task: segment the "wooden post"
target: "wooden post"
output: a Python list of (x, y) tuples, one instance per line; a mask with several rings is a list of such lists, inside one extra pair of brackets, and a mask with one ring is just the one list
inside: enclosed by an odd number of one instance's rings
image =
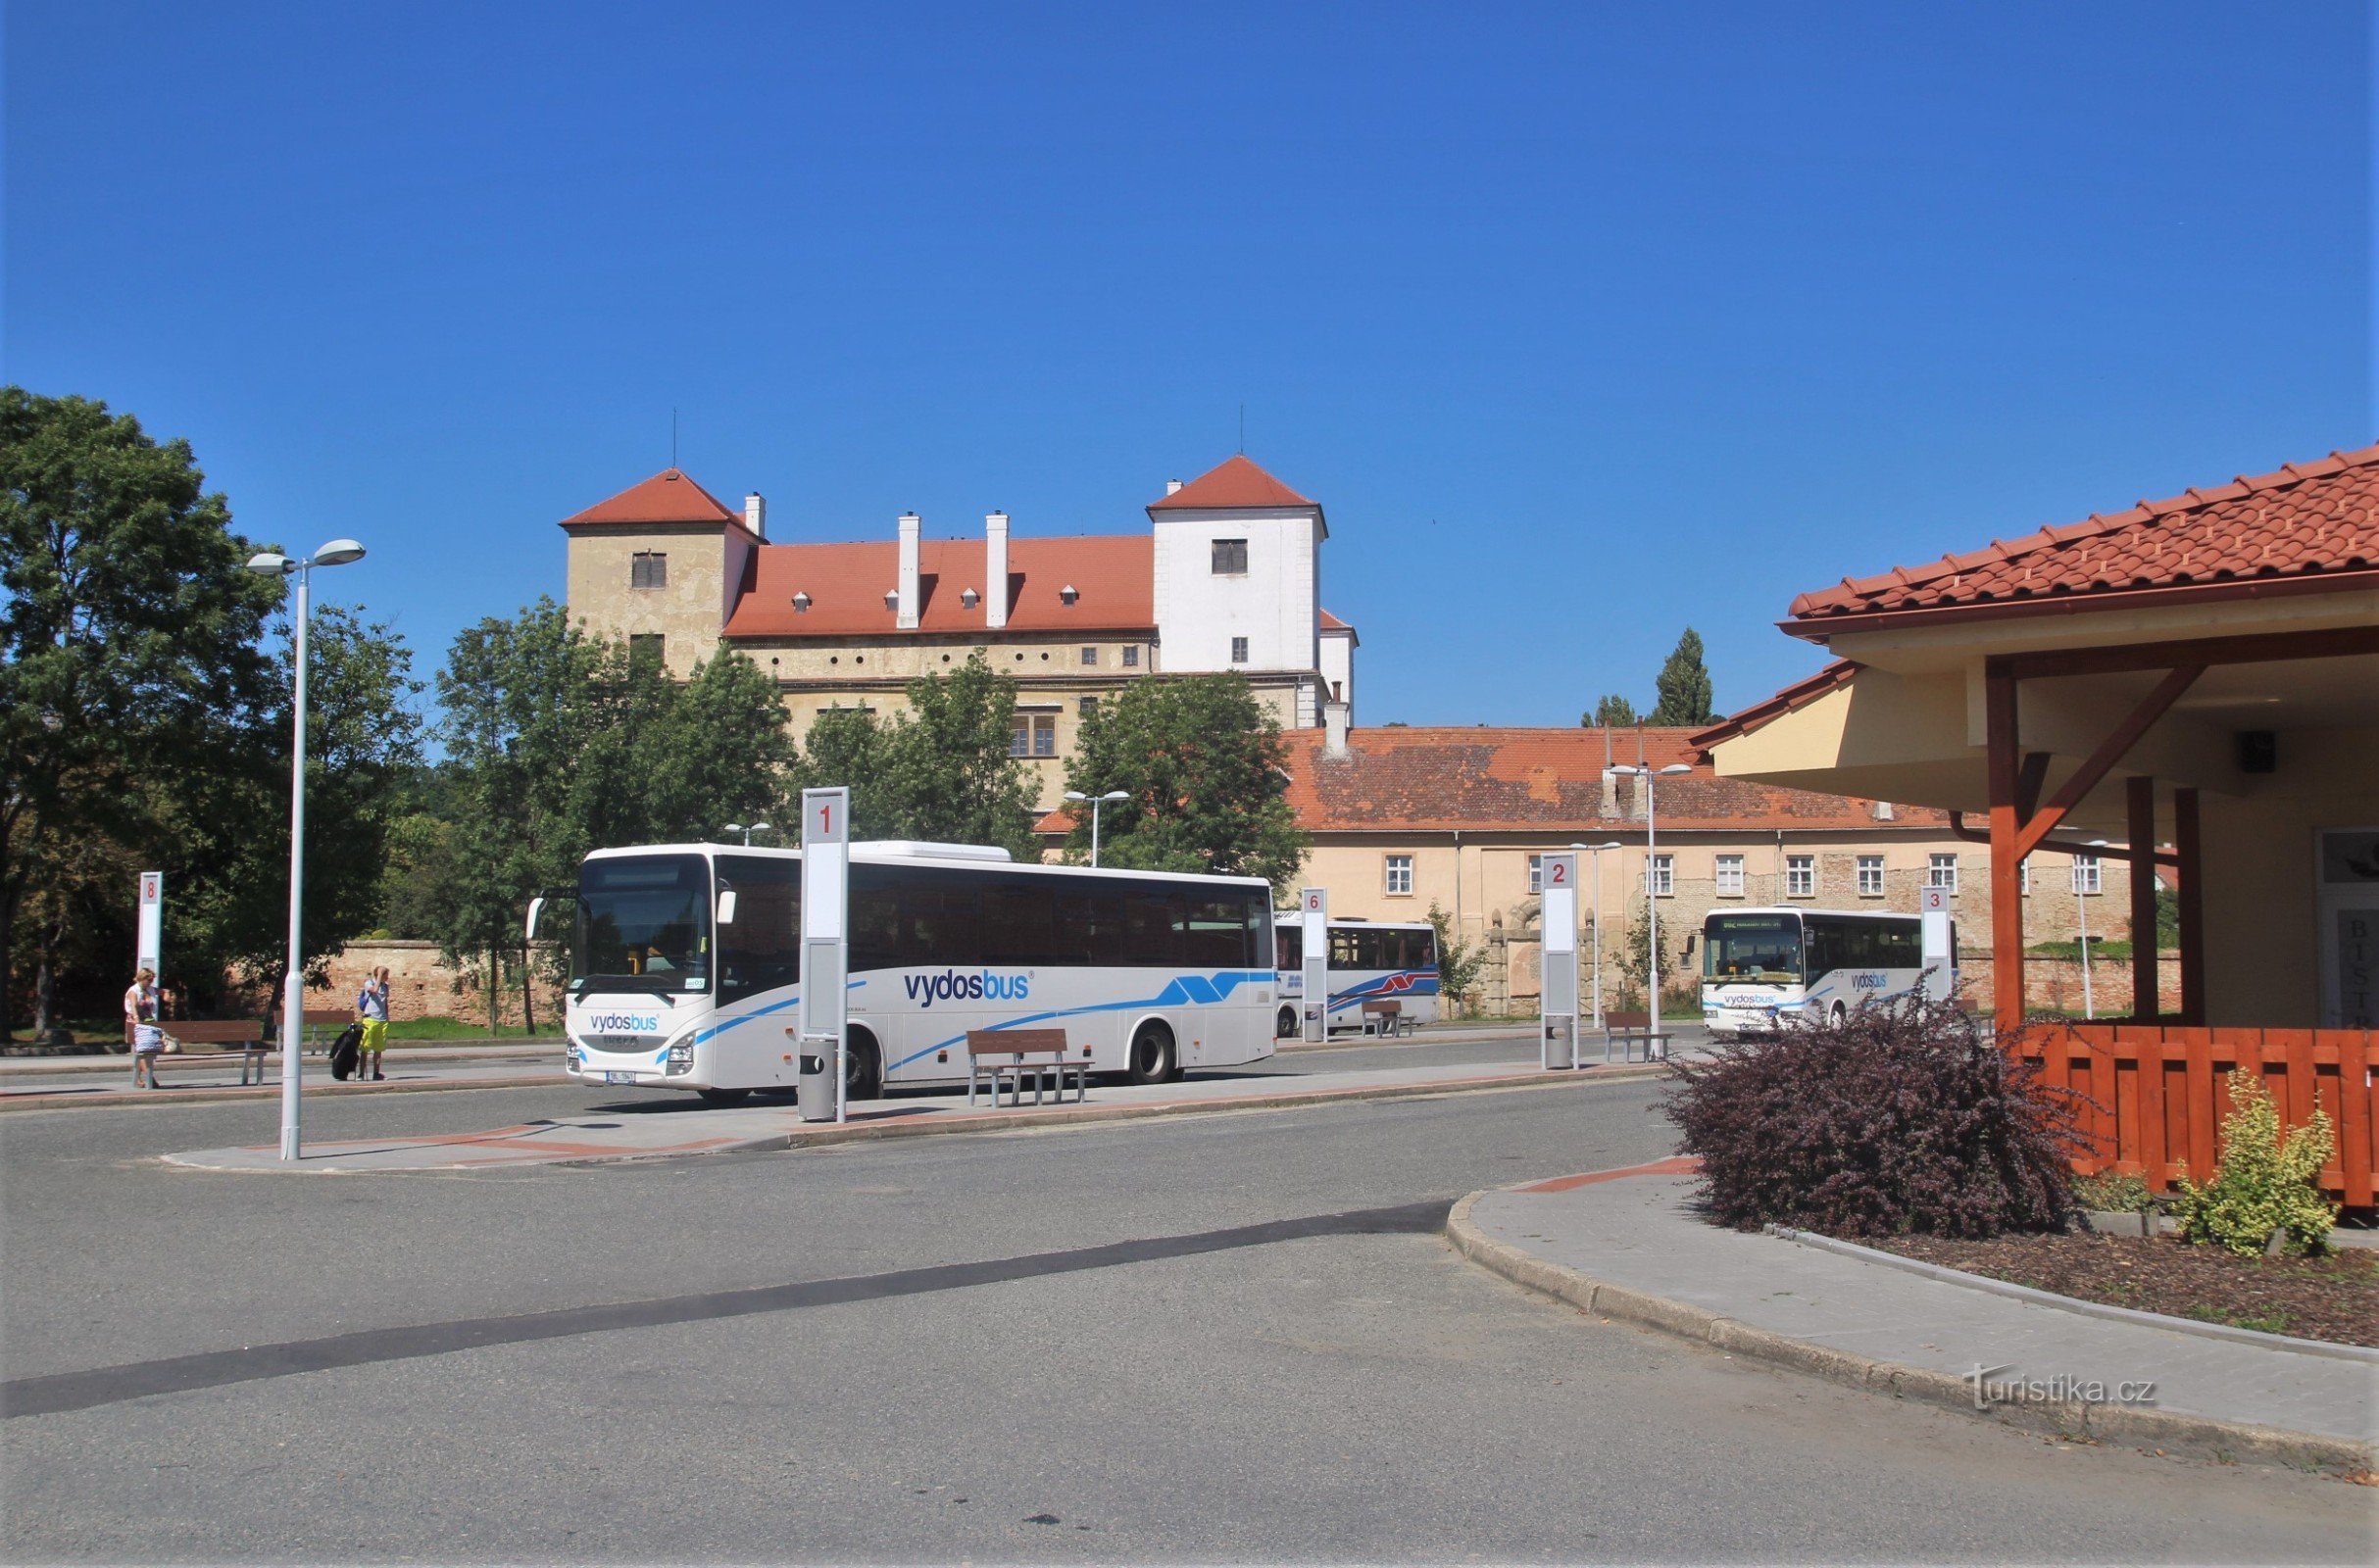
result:
[(2155, 777), (2134, 775), (2125, 782), (2128, 820), (2133, 1003), (2130, 1015), (2141, 1023), (2155, 1023), (2160, 1015), (2159, 961), (2156, 937), (2155, 864), (2156, 835)]
[(2204, 877), (2198, 790), (2190, 787), (2176, 787), (2173, 793), (2181, 982), (2180, 1022), (2201, 1029), (2206, 1025), (2204, 927)]
[(2019, 797), (2020, 756), (2018, 750), (2016, 682), (2010, 674), (1993, 666), (1986, 670), (1986, 723), (1988, 795), (1990, 818), (1990, 884), (1994, 971), (1994, 1010), (1998, 1029), (2007, 1033), (2021, 1027), (2026, 1011), (2019, 840), (2023, 826)]

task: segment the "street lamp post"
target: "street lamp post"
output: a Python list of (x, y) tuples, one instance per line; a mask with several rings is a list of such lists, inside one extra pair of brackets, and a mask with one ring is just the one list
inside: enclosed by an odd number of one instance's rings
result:
[(771, 829), (772, 824), (764, 820), (747, 825), (732, 823), (724, 824), (724, 831), (740, 833), (744, 847), (749, 847), (752, 833)]
[(314, 567), (345, 564), (364, 558), (365, 548), (353, 539), (337, 539), (321, 546), (311, 558), (292, 559), (273, 552), (258, 553), (246, 564), (254, 572), (294, 578), (292, 811), (286, 974), (280, 1043), (282, 1061), (282, 1116), (279, 1158), (293, 1162), (301, 1157), (302, 999), (303, 984), (302, 910), (304, 849), (307, 689), (307, 644), (310, 610), (310, 572)]
[(1600, 1032), (1604, 1027), (1602, 979), (1604, 975), (1600, 859), (1601, 853), (1624, 848), (1618, 840), (1597, 845), (1572, 844), (1567, 847), (1572, 851), (1589, 854), (1593, 857), (1592, 943), (1594, 982), (1594, 1028)]
[(1129, 799), (1129, 791), (1114, 790), (1094, 797), (1078, 791), (1066, 791), (1064, 795), (1064, 800), (1079, 803), (1087, 801), (1092, 807), (1093, 816), (1093, 838), (1091, 850), (1091, 866), (1096, 867), (1099, 863), (1100, 842), (1100, 809), (1102, 803)]
[(1660, 1029), (1661, 1001), (1659, 985), (1660, 965), (1658, 931), (1657, 842), (1657, 819), (1655, 782), (1658, 776), (1686, 774), (1692, 771), (1687, 764), (1674, 763), (1656, 769), (1645, 766), (1620, 766), (1611, 770), (1616, 773), (1642, 777), (1646, 795), (1647, 851), (1646, 867), (1648, 933), (1648, 988), (1650, 1027), (1656, 1034)]

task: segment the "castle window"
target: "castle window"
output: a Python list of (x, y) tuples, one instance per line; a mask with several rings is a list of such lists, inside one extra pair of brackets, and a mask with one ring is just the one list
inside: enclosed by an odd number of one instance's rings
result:
[(1085, 666), (1092, 666), (1099, 664), (1099, 649), (1094, 646), (1085, 646), (1080, 649), (1080, 663)]
[(1739, 854), (1715, 856), (1714, 868), (1715, 895), (1722, 897), (1744, 897), (1746, 890), (1745, 857)]
[(1018, 711), (1013, 719), (1011, 753), (1013, 757), (1050, 758), (1056, 756), (1056, 714), (1044, 711)]
[(1250, 647), (1248, 638), (1244, 636), (1231, 638), (1230, 662), (1235, 664), (1247, 663), (1250, 660)]
[(1124, 647), (1121, 651), (1121, 662), (1124, 667), (1137, 667), (1140, 661), (1140, 649), (1135, 645)]
[(1244, 539), (1215, 539), (1212, 546), (1212, 572), (1217, 575), (1245, 575), (1248, 570), (1248, 541)]
[(1882, 897), (1885, 892), (1885, 864), (1883, 856), (1860, 856), (1856, 858), (1857, 890), (1859, 897)]
[(1084, 696), (1078, 700), (1078, 712), (1080, 717), (1086, 720), (1094, 716), (1098, 710), (1099, 698), (1095, 696)]
[(1413, 892), (1413, 858), (1410, 855), (1389, 855), (1384, 858), (1384, 892), (1390, 896), (1411, 896)]
[(667, 555), (660, 552), (634, 552), (631, 557), (631, 589), (658, 589), (667, 587)]
[(1791, 855), (1786, 857), (1786, 897), (1814, 897), (1815, 888), (1814, 857), (1809, 855)]

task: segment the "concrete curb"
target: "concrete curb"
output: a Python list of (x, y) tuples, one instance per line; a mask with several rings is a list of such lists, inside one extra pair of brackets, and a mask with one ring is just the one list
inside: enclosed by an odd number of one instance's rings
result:
[(1445, 1233), (1456, 1251), (1492, 1272), (1577, 1309), (1651, 1327), (1741, 1356), (1770, 1362), (1836, 1382), (1997, 1419), (2005, 1424), (2069, 1437), (2080, 1436), (2158, 1447), (2185, 1447), (2299, 1468), (2357, 1474), (2379, 1469), (2379, 1446), (2349, 1439), (2148, 1409), (2076, 1400), (1998, 1405), (1978, 1411), (1972, 1385), (1956, 1375), (1889, 1362), (1775, 1334), (1687, 1303), (1606, 1283), (1488, 1237), (1471, 1222), (1471, 1210), (1487, 1191), (1463, 1197), (1449, 1213)]
[(1773, 1223), (1763, 1227), (1766, 1234), (1797, 1244), (1974, 1290), (2075, 1314), (2277, 1350), (2339, 1359), (2379, 1366), (2379, 1349), (2256, 1331), (2123, 1307), (2061, 1295)]
[[(1203, 1114), (1298, 1108), (1307, 1105), (1427, 1098), (1438, 1095), (1539, 1091), (1582, 1084), (1639, 1079), (1653, 1075), (1641, 1070), (1623, 1073), (1615, 1070), (1606, 1075), (1550, 1077), (1537, 1073), (1483, 1079), (1288, 1092), (1225, 1100), (1104, 1105), (1070, 1110), (1048, 1108), (948, 1119), (817, 1125), (693, 1150), (662, 1149), (520, 1163), (568, 1168), (692, 1158), (917, 1137), (990, 1133)], [(180, 1168), (242, 1175), (439, 1175), (467, 1167), (398, 1167), (382, 1169), (297, 1168), (202, 1165), (176, 1153), (153, 1157)]]
[[(277, 1099), (282, 1091), (277, 1081), (261, 1086), (219, 1085), (163, 1091), (105, 1090), (85, 1093), (0, 1090), (0, 1114), (25, 1111), (142, 1107)], [(446, 1092), (531, 1087), (562, 1082), (557, 1071), (534, 1076), (379, 1083), (306, 1083), (305, 1097)]]

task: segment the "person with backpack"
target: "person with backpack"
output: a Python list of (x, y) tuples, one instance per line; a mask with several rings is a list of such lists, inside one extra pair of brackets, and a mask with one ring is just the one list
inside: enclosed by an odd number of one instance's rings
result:
[[(378, 1081), (384, 1079), (381, 1061), (388, 1022), (389, 971), (385, 965), (374, 968), (360, 992), (356, 1006), (357, 1016), (363, 1026), (357, 1076)], [(368, 1065), (370, 1069), (368, 1075), (361, 1069)]]

